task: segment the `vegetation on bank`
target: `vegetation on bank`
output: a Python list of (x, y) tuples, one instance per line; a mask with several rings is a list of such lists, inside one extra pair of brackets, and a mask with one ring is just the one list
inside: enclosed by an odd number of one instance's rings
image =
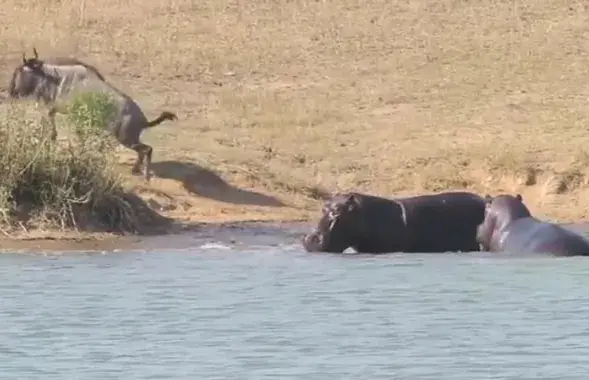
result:
[(78, 96), (71, 104), (69, 113), (64, 117), (58, 116), (58, 141), (51, 141), (51, 129), (41, 107), (36, 112), (33, 104), (27, 102), (3, 104), (0, 111), (0, 220), (4, 226), (3, 233), (9, 234), (16, 229), (41, 228), (141, 233), (140, 213), (143, 206), (138, 199), (124, 190), (121, 173), (116, 169), (116, 157), (114, 153), (118, 143), (107, 131), (106, 123), (116, 110), (114, 102), (104, 93), (87, 93)]

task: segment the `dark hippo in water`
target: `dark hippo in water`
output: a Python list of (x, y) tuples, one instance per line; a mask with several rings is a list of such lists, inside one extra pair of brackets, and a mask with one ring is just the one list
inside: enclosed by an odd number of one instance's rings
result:
[(487, 204), (484, 221), (477, 229), (477, 241), (481, 244), (481, 248), (487, 251), (496, 252), (531, 253), (550, 253), (560, 256), (589, 255), (589, 241), (583, 237), (556, 224), (541, 221), (532, 216), (528, 208), (523, 202), (522, 196), (518, 193), (516, 196), (503, 194), (495, 197), (487, 196), (485, 200)]
[(475, 194), (466, 192), (450, 192), (395, 199), (391, 199), (351, 192), (335, 195), (323, 204), (323, 214), (314, 230), (303, 237), (303, 247), (310, 252), (326, 252), (341, 253), (349, 247), (360, 253), (381, 253), (404, 252), (418, 253), (472, 251), (479, 251), (479, 246), (476, 239), (477, 226), (484, 220), (485, 199)]

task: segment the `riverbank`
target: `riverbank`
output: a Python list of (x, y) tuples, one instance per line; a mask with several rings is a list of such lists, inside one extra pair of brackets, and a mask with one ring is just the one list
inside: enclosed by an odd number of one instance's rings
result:
[[(135, 211), (141, 215), (140, 234), (124, 234), (53, 228), (27, 228), (23, 226), (14, 226), (0, 237), (0, 249), (12, 251), (107, 251), (162, 247), (166, 249), (188, 248), (193, 239), (201, 240), (205, 238), (216, 240), (233, 233), (253, 237), (273, 231), (280, 235), (293, 231), (302, 233), (318, 215), (320, 201), (308, 200), (302, 203), (300, 197), (289, 197), (285, 193), (280, 196), (270, 194), (261, 189), (241, 189), (218, 177), (213, 180), (199, 177), (198, 192), (186, 190), (185, 181), (154, 177), (149, 184), (145, 182), (142, 177), (126, 175), (124, 186), (126, 191), (137, 199), (134, 205), (141, 205)], [(127, 173), (131, 166), (122, 164), (119, 170)]]
[(192, 224), (176, 223), (170, 227), (166, 233), (147, 235), (130, 235), (126, 236), (102, 233), (88, 233), (49, 231), (33, 231), (28, 234), (0, 238), (0, 252), (15, 252), (28, 253), (51, 252), (100, 252), (105, 251), (160, 250), (168, 250), (188, 249), (208, 242), (217, 244), (240, 245), (254, 245), (264, 243), (268, 245), (297, 243), (310, 226), (308, 222), (300, 221), (277, 222), (273, 221), (243, 221), (239, 222), (209, 223)]
[[(0, 237), (1, 250), (29, 252), (52, 251), (106, 251), (144, 249), (154, 250), (161, 249), (165, 250), (184, 249), (199, 244), (204, 240), (215, 242), (224, 241), (235, 245), (249, 241), (254, 242), (264, 234), (294, 242), (315, 223), (320, 214), (320, 200), (308, 199), (302, 202), (300, 197), (284, 195), (273, 195), (262, 189), (240, 189), (229, 180), (220, 182), (200, 179), (201, 194), (186, 191), (183, 182), (162, 178), (154, 178), (148, 185), (139, 177), (128, 177), (126, 187), (138, 196), (152, 210), (162, 217), (159, 222), (146, 227), (141, 235), (120, 235), (116, 234), (37, 229), (14, 231), (12, 235)], [(537, 216), (566, 224), (575, 223), (574, 228), (586, 229), (583, 224), (586, 219), (588, 193), (579, 191), (566, 195), (546, 195), (544, 180), (533, 185), (526, 181), (506, 180), (491, 193), (510, 192), (523, 194), (525, 201)], [(247, 204), (252, 198), (266, 202)], [(450, 190), (477, 190), (456, 188)], [(393, 196), (397, 194), (380, 194), (386, 196)]]
[[(403, 196), (465, 189), (480, 194), (519, 193), (536, 216), (565, 223), (589, 220), (589, 135), (587, 128), (589, 117), (589, 45), (584, 44), (589, 15), (579, 3), (523, 1), (518, 2), (394, 1), (373, 0), (363, 3), (345, 0), (336, 3), (311, 1), (284, 2), (266, 1), (232, 4), (203, 0), (197, 6), (181, 2), (105, 0), (89, 14), (76, 2), (43, 3), (8, 0), (2, 42), (7, 53), (0, 58), (0, 82), (7, 83), (15, 66), (36, 46), (41, 58), (53, 55), (74, 56), (96, 66), (109, 81), (134, 98), (150, 120), (164, 110), (174, 111), (179, 119), (142, 132), (142, 140), (153, 147), (153, 181), (146, 185), (140, 177), (127, 177), (127, 187), (161, 215), (183, 225), (252, 221), (315, 220), (323, 194), (351, 190), (386, 196)], [(121, 173), (129, 173), (135, 154), (126, 148), (117, 147)], [(33, 234), (56, 235), (41, 229)]]

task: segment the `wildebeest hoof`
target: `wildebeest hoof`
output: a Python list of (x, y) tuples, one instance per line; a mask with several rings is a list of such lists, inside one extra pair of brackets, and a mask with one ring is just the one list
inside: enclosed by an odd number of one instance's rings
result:
[(151, 171), (147, 170), (145, 170), (144, 173), (144, 177), (146, 182), (149, 182), (151, 180), (152, 176), (152, 175)]

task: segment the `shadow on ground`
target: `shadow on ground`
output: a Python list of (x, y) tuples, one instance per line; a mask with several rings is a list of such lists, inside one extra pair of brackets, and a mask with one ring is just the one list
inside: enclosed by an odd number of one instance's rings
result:
[(154, 173), (157, 177), (176, 180), (182, 183), (184, 187), (188, 192), (204, 197), (228, 203), (248, 205), (279, 207), (286, 206), (283, 202), (274, 197), (252, 191), (240, 189), (228, 183), (217, 174), (210, 170), (201, 167), (195, 164), (175, 161), (164, 161), (160, 162), (153, 162), (151, 167)]

